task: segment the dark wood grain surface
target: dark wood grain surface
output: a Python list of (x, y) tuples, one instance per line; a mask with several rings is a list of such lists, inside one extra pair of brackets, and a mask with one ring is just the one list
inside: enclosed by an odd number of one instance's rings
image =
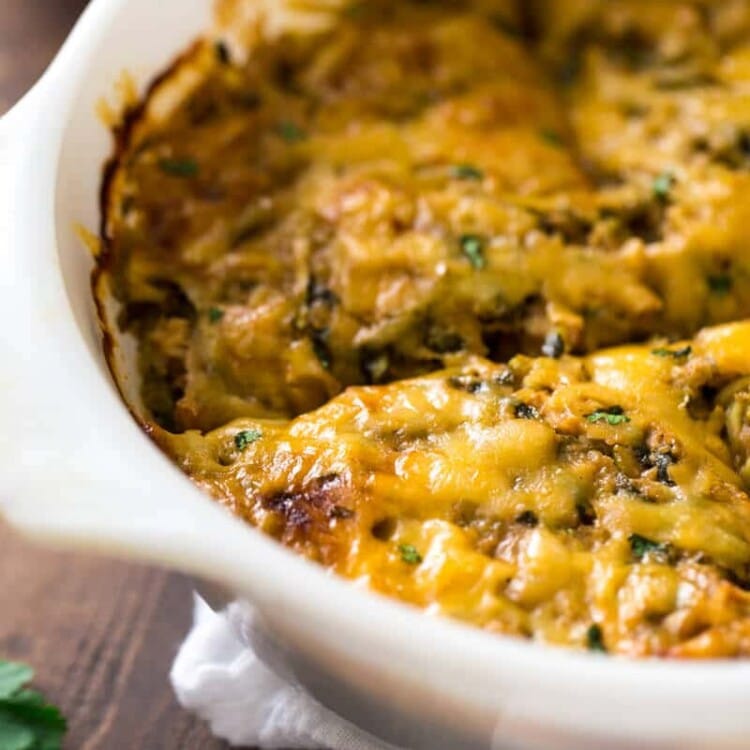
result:
[(27, 662), (37, 670), (36, 686), (61, 707), (71, 724), (65, 747), (74, 750), (219, 750), (228, 746), (212, 738), (206, 727), (176, 705), (167, 681), (168, 669), (190, 621), (191, 585), (184, 577), (151, 569), (68, 554), (53, 553), (31, 547), (0, 526), (0, 656)]
[[(71, 725), (65, 748), (77, 750), (219, 750), (229, 746), (212, 738), (206, 727), (177, 706), (166, 679), (171, 662), (190, 622), (191, 584), (183, 577), (162, 571), (74, 555), (53, 553), (33, 548), (0, 525), (0, 658), (20, 659), (33, 665), (37, 672), (36, 686), (63, 709)], [(4, 112), (43, 71), (85, 4), (85, 0), (0, 0), (0, 113)]]

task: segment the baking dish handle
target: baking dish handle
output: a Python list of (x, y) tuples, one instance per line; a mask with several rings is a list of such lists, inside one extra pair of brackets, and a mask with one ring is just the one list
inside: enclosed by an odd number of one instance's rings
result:
[(243, 588), (242, 559), (252, 568), (254, 555), (266, 542), (265, 538), (249, 544), (250, 529), (205, 496), (146, 438), (124, 407), (99, 356), (96, 336), (82, 336), (93, 321), (75, 317), (60, 264), (55, 208), (56, 174), (61, 124), (44, 122), (40, 113), (49, 109), (47, 98), (54, 91), (38, 87), (0, 121), (0, 517), (27, 536), (58, 546), (79, 548), (168, 565), (235, 588)]

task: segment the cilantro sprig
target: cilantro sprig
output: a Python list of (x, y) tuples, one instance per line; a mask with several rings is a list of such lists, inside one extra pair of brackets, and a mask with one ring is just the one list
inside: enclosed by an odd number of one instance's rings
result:
[(67, 727), (66, 720), (57, 708), (47, 703), (41, 694), (27, 687), (34, 675), (33, 669), (23, 664), (0, 660), (0, 749), (5, 750), (60, 750)]

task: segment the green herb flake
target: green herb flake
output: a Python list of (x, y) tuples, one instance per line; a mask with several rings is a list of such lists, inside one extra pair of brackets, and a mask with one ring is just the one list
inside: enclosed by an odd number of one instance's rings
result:
[(25, 687), (33, 677), (33, 670), (22, 664), (0, 660), (0, 749), (5, 750), (60, 750), (67, 727), (66, 720), (57, 708), (46, 703), (41, 694)]
[(586, 641), (587, 647), (590, 651), (602, 653), (606, 653), (607, 649), (604, 640), (603, 632), (600, 626), (596, 624), (592, 624), (588, 629), (586, 635)]
[(262, 438), (262, 432), (256, 429), (247, 429), (249, 430), (244, 430), (237, 433), (234, 438), (234, 442), (235, 446), (238, 451), (243, 451), (250, 445), (256, 442)]
[(539, 136), (550, 145), (558, 148), (564, 145), (564, 139), (560, 133), (552, 129), (544, 128), (539, 131)]
[(226, 312), (220, 308), (216, 307), (211, 307), (208, 311), (208, 319), (211, 324), (216, 324), (222, 320)]
[(402, 560), (409, 565), (417, 565), (421, 563), (423, 559), (416, 547), (410, 544), (400, 544), (398, 548)]
[(178, 158), (164, 158), (159, 160), (158, 165), (162, 172), (171, 177), (182, 178), (188, 178), (195, 177), (199, 172), (199, 166), (195, 160), (188, 158), (176, 159)]
[(655, 356), (665, 358), (670, 357), (679, 360), (688, 358), (692, 353), (692, 346), (687, 346), (680, 349), (670, 349), (665, 347), (653, 349), (651, 353)]
[(650, 553), (662, 553), (666, 551), (666, 546), (660, 543), (656, 542), (638, 534), (631, 534), (628, 539), (633, 556), (640, 561)]
[(300, 142), (306, 138), (307, 136), (306, 132), (295, 123), (291, 121), (283, 121), (277, 124), (277, 132), (281, 138), (290, 143)]
[(710, 291), (717, 296), (726, 296), (731, 292), (733, 284), (733, 278), (728, 274), (716, 274), (708, 277), (707, 281)]
[(478, 235), (467, 234), (461, 236), (459, 241), (462, 252), (466, 256), (473, 267), (478, 270), (485, 268), (486, 264), (486, 260), (484, 254), (485, 242), (484, 238)]
[(484, 179), (484, 172), (473, 165), (467, 164), (459, 164), (452, 167), (451, 174), (454, 178), (461, 180), (467, 180), (480, 181)]
[(670, 194), (675, 182), (675, 176), (670, 172), (663, 172), (654, 179), (652, 185), (652, 191), (654, 196), (661, 201), (666, 201), (670, 196)]
[(618, 426), (629, 422), (632, 420), (625, 414), (621, 406), (614, 406), (607, 409), (598, 410), (586, 416), (588, 422), (593, 424), (600, 423), (605, 423), (611, 426)]

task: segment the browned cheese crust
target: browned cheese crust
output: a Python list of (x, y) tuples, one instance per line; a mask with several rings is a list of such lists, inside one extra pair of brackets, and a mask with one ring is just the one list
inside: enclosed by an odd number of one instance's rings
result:
[(345, 4), (324, 30), (269, 36), (258, 30), (247, 58), (223, 41), (203, 40), (154, 87), (124, 131), (105, 189), (104, 242), (95, 291), (100, 298), (111, 291), (122, 306), (118, 327), (137, 340), (145, 423), (151, 435), (198, 484), (242, 517), (314, 560), (389, 595), (499, 632), (632, 656), (719, 657), (750, 655), (750, 469), (750, 323), (750, 290), (750, 1), (552, 0), (540, 3), (384, 1)]

